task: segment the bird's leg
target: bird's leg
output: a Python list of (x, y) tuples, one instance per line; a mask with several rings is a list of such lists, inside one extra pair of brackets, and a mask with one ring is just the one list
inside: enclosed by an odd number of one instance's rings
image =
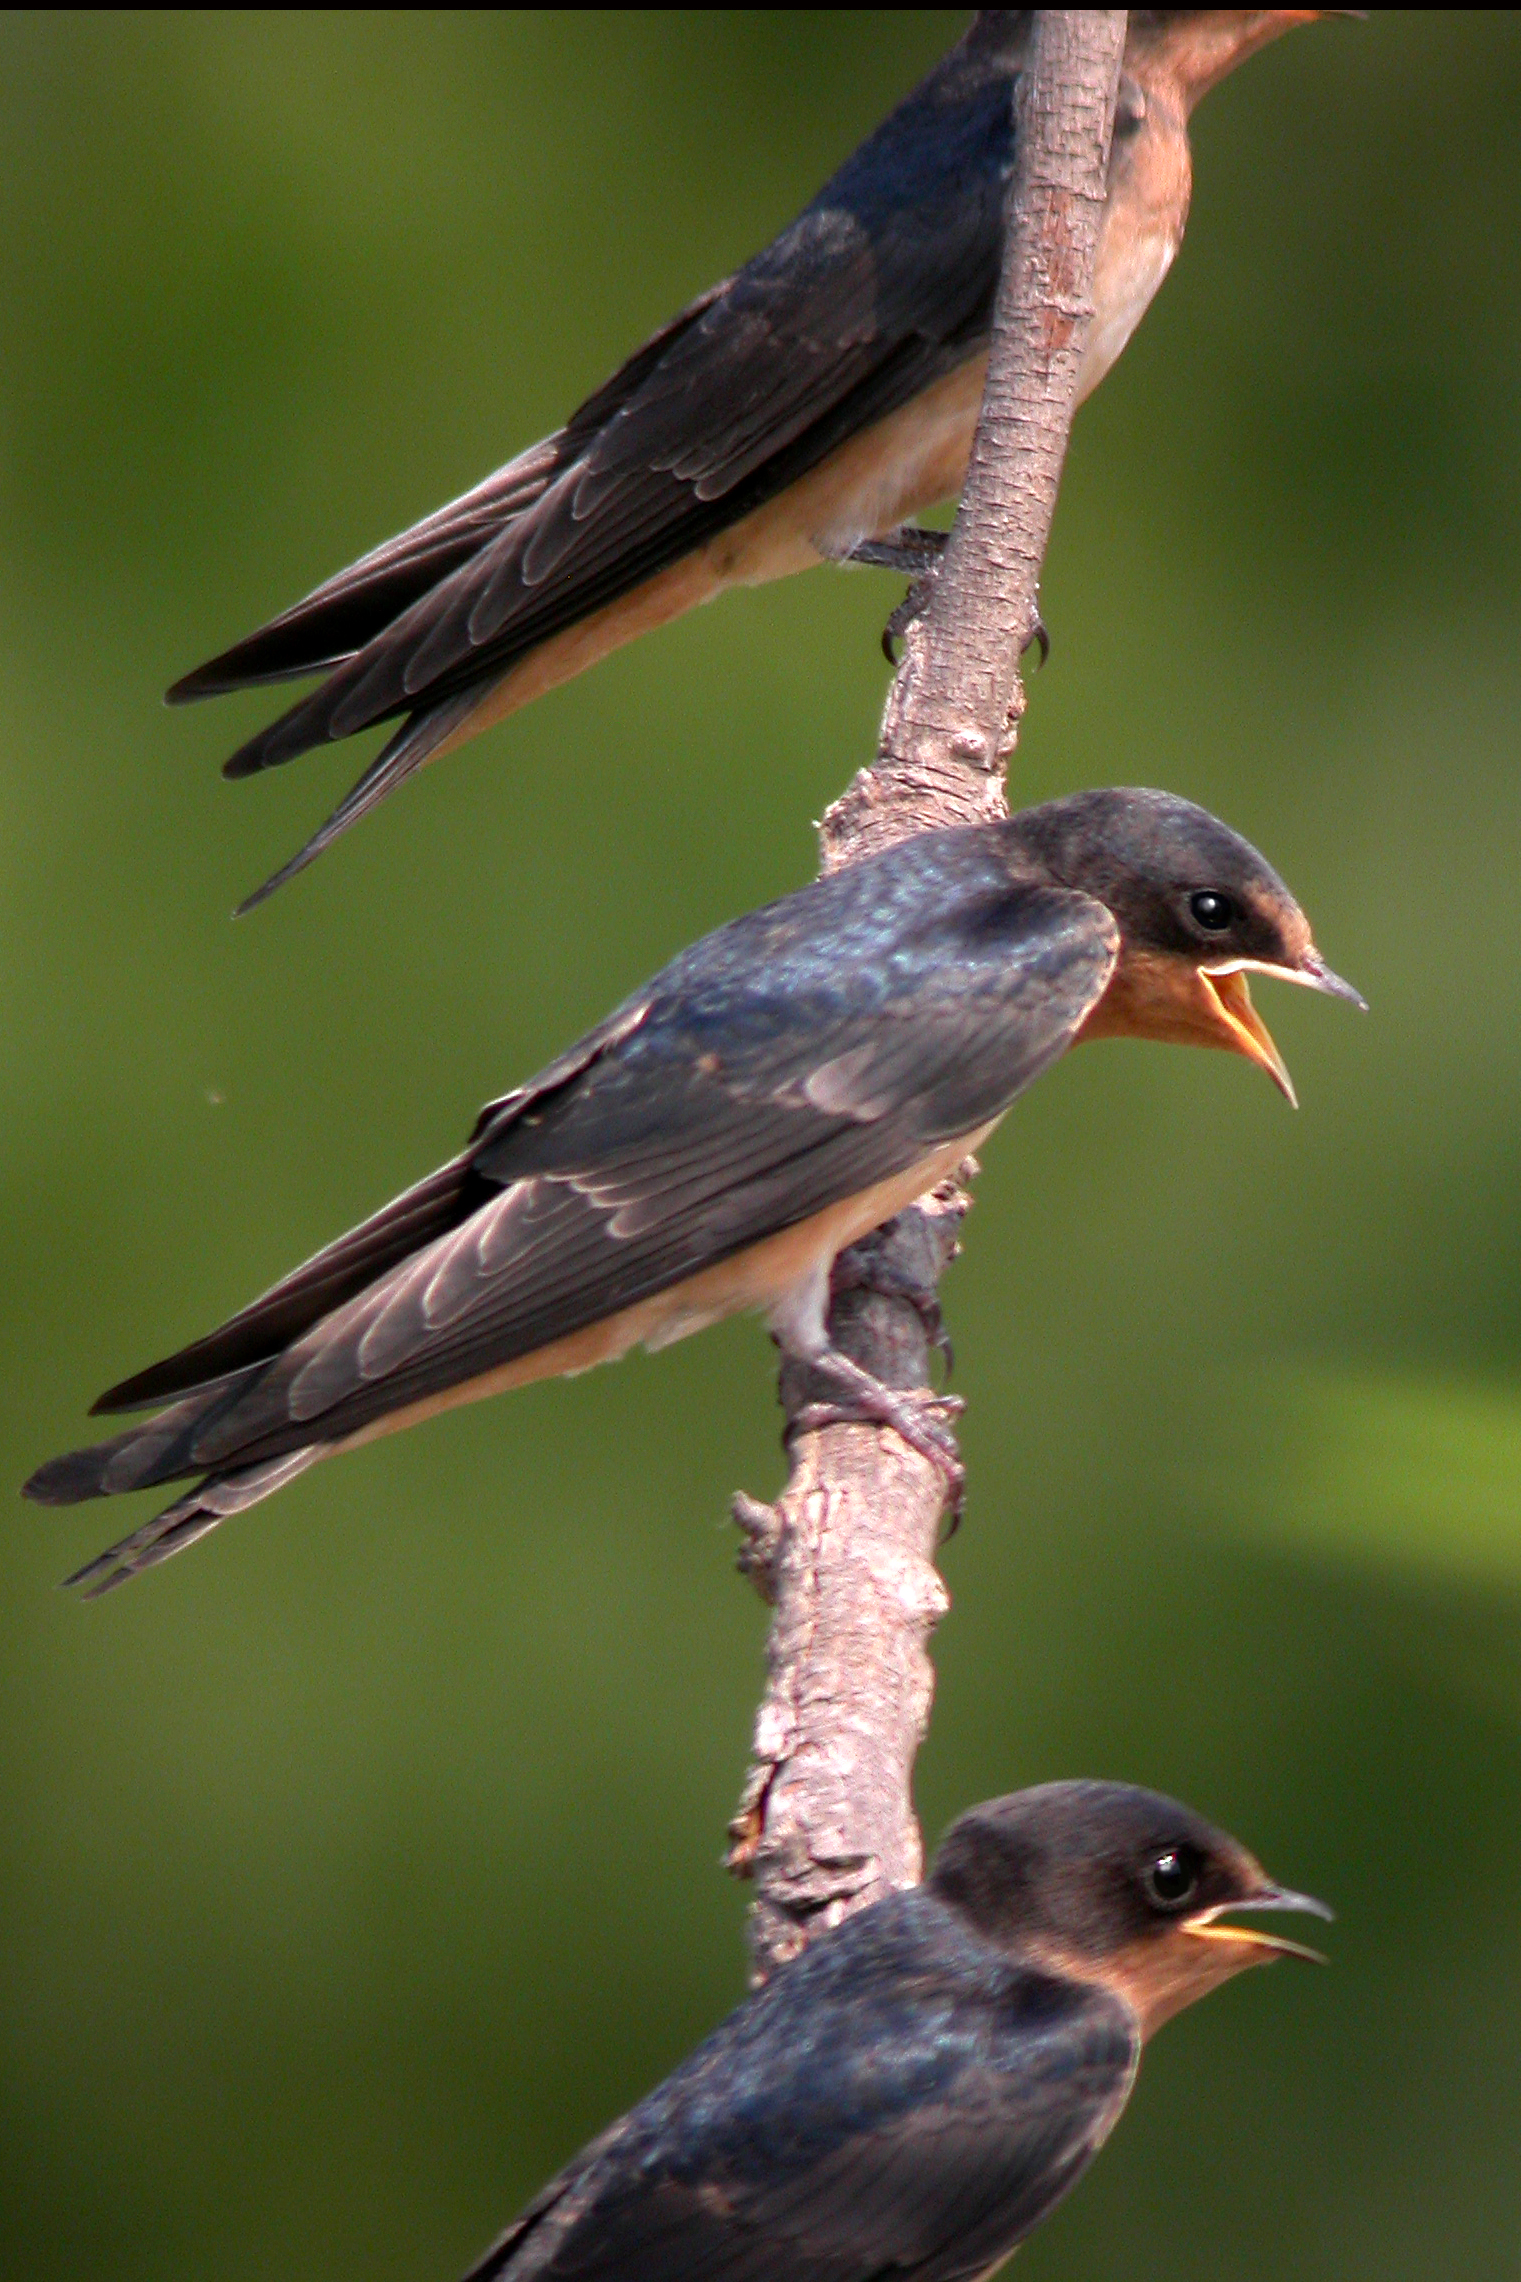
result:
[(854, 564), (893, 570), (913, 579), (933, 578), (949, 538), (949, 532), (906, 524), (888, 537), (860, 542), (845, 559)]
[(859, 1423), (888, 1426), (912, 1448), (937, 1466), (946, 1480), (951, 1515), (960, 1517), (966, 1478), (956, 1439), (948, 1422), (965, 1410), (963, 1398), (919, 1389), (908, 1390), (891, 1388), (831, 1345), (806, 1359), (809, 1372), (839, 1387), (839, 1400), (809, 1402), (789, 1418), (785, 1439), (833, 1424)]
[[(860, 542), (844, 559), (853, 564), (895, 570), (912, 581), (905, 598), (887, 618), (882, 637), (883, 654), (891, 665), (896, 663), (894, 645), (925, 612), (950, 533), (913, 525), (906, 525), (888, 537)], [(1021, 655), (1033, 644), (1039, 644), (1042, 667), (1050, 655), (1050, 636), (1042, 620), (1038, 616), (1021, 646)]]
[(906, 1301), (918, 1314), (930, 1347), (944, 1356), (947, 1379), (954, 1371), (954, 1351), (935, 1283), (921, 1267), (901, 1257), (901, 1248), (880, 1240), (897, 1229), (897, 1220), (887, 1224), (887, 1228), (859, 1241), (837, 1257), (831, 1275), (831, 1296), (859, 1289)]
[(845, 559), (851, 563), (897, 571), (912, 581), (903, 601), (888, 616), (881, 639), (883, 652), (890, 665), (895, 663), (894, 644), (923, 613), (933, 589), (935, 577), (950, 534), (909, 524), (886, 538), (863, 541)]
[[(912, 1206), (832, 1260), (822, 1257), (770, 1312), (770, 1326), (784, 1354), (781, 1394), (788, 1419), (783, 1440), (839, 1422), (886, 1425), (939, 1469), (945, 1479), (953, 1521), (960, 1515), (965, 1477), (950, 1422), (966, 1407), (959, 1397), (933, 1393), (926, 1385), (926, 1342), (948, 1348), (934, 1284), (956, 1247), (955, 1233), (969, 1201), (954, 1181), (941, 1184), (930, 1201), (936, 1209)], [(877, 1370), (868, 1369), (847, 1351), (862, 1336), (871, 1317), (875, 1333), (867, 1345)], [(893, 1302), (907, 1302), (913, 1314), (906, 1318)], [(885, 1366), (895, 1384), (877, 1375)]]

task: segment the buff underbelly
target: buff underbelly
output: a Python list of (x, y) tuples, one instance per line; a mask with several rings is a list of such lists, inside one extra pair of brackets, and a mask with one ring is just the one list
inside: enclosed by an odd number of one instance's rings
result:
[(979, 407), (986, 361), (982, 355), (938, 382), (915, 401), (846, 443), (809, 475), (698, 550), (539, 646), (482, 694), (479, 703), (431, 757), (435, 760), (626, 644), (710, 600), (730, 586), (763, 584), (844, 556), (862, 538), (878, 536), (961, 490)]
[(733, 1313), (770, 1310), (782, 1304), (820, 1265), (946, 1178), (967, 1155), (976, 1152), (998, 1121), (994, 1121), (941, 1146), (906, 1172), (773, 1235), (664, 1292), (471, 1379), (387, 1414), (332, 1447), (350, 1449), (446, 1410), (546, 1378), (573, 1375), (618, 1358), (640, 1343), (653, 1349), (670, 1344)]

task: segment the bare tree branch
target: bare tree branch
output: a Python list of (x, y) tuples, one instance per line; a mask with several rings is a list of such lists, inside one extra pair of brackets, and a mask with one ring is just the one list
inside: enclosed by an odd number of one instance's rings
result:
[[(1006, 816), (1004, 772), (1024, 705), (1019, 652), (1038, 622), (1037, 596), (1092, 306), (1092, 282), (1126, 21), (1125, 11), (1039, 11), (1016, 95), (1016, 152), (985, 391), (961, 505), (926, 614), (911, 627), (885, 712), (877, 759), (829, 810), (820, 829), (826, 873), (922, 830)], [(792, 1436), (790, 1481), (775, 1507), (736, 1497), (742, 1563), (775, 1609), (750, 1773), (731, 1832), (730, 1867), (756, 1881), (751, 1950), (757, 1980), (854, 1909), (919, 1879), (923, 1859), (910, 1782), (934, 1690), (927, 1638), (949, 1603), (932, 1559), (946, 1503), (941, 1472), (888, 1430), (848, 1423)], [(831, 1333), (844, 1352), (894, 1388), (927, 1387), (938, 1316), (934, 1294), (970, 1199), (950, 1183), (844, 1254), (835, 1269)], [(788, 1365), (780, 1389), (789, 1420), (822, 1391)]]

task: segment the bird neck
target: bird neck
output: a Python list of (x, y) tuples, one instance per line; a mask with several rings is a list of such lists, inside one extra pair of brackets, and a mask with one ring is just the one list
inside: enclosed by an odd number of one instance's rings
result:
[(1202, 96), (1251, 55), (1296, 26), (1317, 20), (1324, 11), (1177, 10), (1132, 12), (1125, 59), (1126, 67), (1148, 94), (1173, 99), (1186, 119)]
[(1143, 1937), (1096, 1960), (1057, 1941), (1036, 1939), (1021, 1945), (1021, 1959), (1032, 1967), (1059, 1978), (1084, 1982), (1120, 2000), (1134, 2016), (1142, 2043), (1170, 2019), (1252, 1965), (1269, 1961), (1266, 1952), (1198, 1941), (1178, 1932)]
[(1220, 1019), (1217, 1003), (1193, 964), (1173, 953), (1141, 951), (1125, 944), (1109, 984), (1077, 1032), (1075, 1042), (1118, 1037), (1139, 1038), (1161, 1043), (1215, 1046), (1234, 1044)]

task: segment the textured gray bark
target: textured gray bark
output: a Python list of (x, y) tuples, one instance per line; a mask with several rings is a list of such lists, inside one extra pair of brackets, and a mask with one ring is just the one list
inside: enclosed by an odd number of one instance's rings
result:
[[(829, 872), (921, 830), (1006, 816), (1004, 773), (1023, 707), (1019, 652), (1037, 623), (1037, 592), (1070, 425), (1087, 323), (1126, 12), (1040, 11), (1017, 98), (1018, 152), (985, 392), (961, 507), (926, 614), (910, 629), (885, 712), (877, 759), (827, 812), (821, 828), (822, 870)], [(756, 1980), (854, 1909), (919, 1879), (923, 1859), (910, 1782), (934, 1691), (927, 1639), (949, 1602), (933, 1560), (947, 1499), (941, 1472), (887, 1429), (843, 1423), (792, 1437), (789, 1484), (774, 1507), (736, 1497), (742, 1564), (775, 1609), (750, 1772), (731, 1832), (730, 1867), (757, 1885), (750, 1932)], [(928, 1387), (932, 1352), (924, 1305), (953, 1253), (969, 1197), (949, 1183), (844, 1254), (835, 1270), (831, 1331), (843, 1351), (895, 1388)], [(789, 1418), (831, 1392), (789, 1365), (780, 1393)]]

